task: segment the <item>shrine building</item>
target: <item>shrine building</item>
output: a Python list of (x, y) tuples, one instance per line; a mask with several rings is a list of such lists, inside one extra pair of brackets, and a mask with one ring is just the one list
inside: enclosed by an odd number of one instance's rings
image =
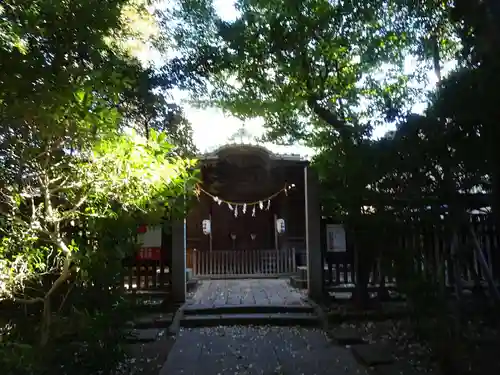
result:
[(192, 268), (195, 276), (229, 276), (279, 275), (293, 272), (297, 262), (302, 262), (305, 251), (305, 223), (304, 168), (309, 163), (296, 154), (277, 154), (259, 145), (234, 143), (222, 146), (213, 151), (199, 157), (201, 181), (196, 192), (197, 199), (190, 207), (186, 218), (187, 254), (187, 267)]
[(301, 268), (307, 270), (301, 279), (307, 279), (308, 294), (318, 299), (322, 292), (323, 279), (320, 234), (320, 209), (317, 178), (310, 169), (308, 162), (296, 154), (277, 154), (262, 146), (240, 142), (222, 146), (198, 157), (201, 176), (193, 197), (188, 204), (185, 217), (163, 222), (161, 226), (140, 225), (138, 232), (139, 252), (123, 261), (129, 272), (124, 276), (124, 287), (133, 290), (159, 290), (170, 291), (174, 301), (186, 301), (187, 282), (201, 279), (275, 277), (294, 275)]

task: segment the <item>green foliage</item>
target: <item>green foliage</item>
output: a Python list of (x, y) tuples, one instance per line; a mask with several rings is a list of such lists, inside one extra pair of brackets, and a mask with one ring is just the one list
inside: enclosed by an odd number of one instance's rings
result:
[(419, 92), (408, 84), (411, 79), (423, 80), (422, 72), (417, 69), (409, 74), (403, 71), (405, 56), (420, 49), (429, 29), (435, 30), (450, 52), (441, 51), (441, 57), (447, 57), (456, 50), (445, 21), (445, 10), (431, 8), (434, 13), (432, 21), (424, 22), (421, 8), (416, 9), (406, 2), (371, 1), (367, 2), (334, 2), (323, 0), (313, 0), (304, 2), (244, 0), (235, 3), (240, 15), (233, 22), (219, 19), (210, 0), (181, 1), (173, 16), (179, 21), (176, 33), (178, 49), (184, 54), (171, 62), (172, 68), (183, 63), (186, 85), (195, 92), (194, 99), (202, 103), (213, 103), (239, 117), (263, 117), (268, 131), (268, 138), (282, 142), (305, 141), (311, 146), (321, 148), (334, 142), (339, 131), (346, 138), (365, 136), (372, 126), (395, 121), (405, 114)]
[[(69, 374), (105, 374), (116, 373), (117, 368), (125, 368), (124, 357), (124, 333), (123, 328), (127, 320), (132, 318), (130, 306), (124, 301), (115, 299), (105, 303), (112, 308), (103, 308), (103, 302), (98, 311), (93, 312), (81, 311), (55, 321), (53, 329), (58, 338), (42, 349), (35, 344), (25, 342), (27, 332), (23, 333), (23, 340), (14, 337), (20, 333), (17, 329), (11, 330), (10, 335), (4, 335), (0, 350), (0, 361), (6, 374)], [(80, 297), (89, 297), (88, 293)], [(24, 323), (34, 323), (27, 320)]]
[(166, 77), (162, 74), (150, 71), (146, 71), (138, 78), (139, 84), (126, 93), (126, 100), (121, 104), (120, 111), (124, 117), (124, 125), (135, 130), (140, 134), (148, 138), (152, 129), (166, 134), (169, 142), (174, 146), (170, 151), (171, 154), (178, 155), (185, 157), (194, 157), (198, 152), (193, 142), (193, 133), (191, 125), (185, 117), (182, 107), (167, 100), (168, 90), (172, 89), (178, 82), (170, 76)]
[[(123, 299), (121, 286), (124, 257), (134, 254), (137, 219), (158, 220), (167, 209), (171, 214), (184, 215), (184, 207), (178, 198), (190, 192), (196, 180), (194, 173), (195, 161), (178, 156), (170, 134), (152, 129), (146, 138), (126, 126), (133, 116), (123, 109), (133, 105), (145, 106), (155, 87), (148, 84), (144, 91), (138, 91), (142, 78), (150, 75), (134, 56), (130, 42), (142, 36), (129, 22), (147, 18), (143, 1), (12, 1), (2, 2), (0, 11), (0, 243), (0, 360), (5, 373), (25, 374), (112, 373), (122, 359), (121, 340), (129, 310)], [(166, 103), (159, 101), (156, 110)]]

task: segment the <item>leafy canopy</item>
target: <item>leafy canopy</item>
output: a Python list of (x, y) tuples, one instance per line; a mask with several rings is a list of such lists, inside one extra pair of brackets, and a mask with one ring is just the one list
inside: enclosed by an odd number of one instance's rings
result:
[[(67, 1), (32, 0), (28, 1), (8, 0), (0, 6), (0, 303), (27, 304), (31, 309), (29, 315), (36, 317), (35, 330), (20, 336), (20, 342), (45, 348), (64, 331), (68, 317), (85, 323), (84, 314), (75, 312), (76, 306), (86, 311), (109, 308), (119, 300), (110, 294), (116, 290), (123, 258), (132, 255), (135, 248), (135, 231), (138, 219), (159, 218), (168, 210), (174, 214), (184, 214), (184, 207), (177, 198), (189, 193), (195, 180), (193, 160), (177, 156), (168, 134), (151, 129), (147, 138), (129, 129), (127, 124), (132, 117), (131, 106), (145, 106), (154, 89), (153, 76), (133, 54), (129, 43), (140, 36), (130, 23), (141, 18), (148, 2), (131, 0)], [(22, 329), (22, 323), (14, 325), (16, 330)], [(33, 339), (33, 332), (40, 336), (38, 340)], [(157, 110), (164, 102), (157, 102)]]
[(407, 83), (415, 79), (422, 79), (422, 71), (417, 69), (409, 74), (404, 71), (405, 56), (416, 50), (427, 28), (433, 26), (417, 20), (414, 16), (415, 11), (405, 3), (376, 0), (362, 2), (317, 0), (299, 1), (279, 1), (242, 0), (235, 3), (240, 15), (233, 21), (226, 21), (218, 17), (211, 1), (207, 0), (180, 1), (174, 16), (178, 21), (176, 38), (181, 57), (170, 62), (171, 66), (182, 63), (190, 74), (186, 80), (187, 86), (195, 91), (195, 99), (202, 104), (214, 104), (240, 117), (262, 117), (265, 121), (269, 138), (284, 142), (307, 139), (311, 146), (321, 147), (334, 141), (338, 132), (349, 138), (364, 137), (373, 126), (404, 117), (413, 101), (409, 95), (419, 96), (421, 92)]

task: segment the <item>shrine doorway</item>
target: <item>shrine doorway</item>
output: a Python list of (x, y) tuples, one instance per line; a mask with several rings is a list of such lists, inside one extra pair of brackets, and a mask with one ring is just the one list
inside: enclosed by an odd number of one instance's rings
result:
[[(255, 212), (243, 212), (243, 206), (234, 205), (232, 210), (228, 209), (227, 205), (220, 205), (216, 204), (211, 207), (211, 222), (212, 250), (232, 250), (237, 251), (258, 249), (267, 250), (275, 249), (275, 233), (273, 220), (276, 215), (272, 209), (267, 210), (255, 209)], [(239, 208), (241, 211), (235, 215), (234, 209)], [(245, 211), (254, 209), (251, 205)]]
[[(244, 202), (226, 201), (214, 196), (210, 196), (214, 201), (211, 207), (210, 214), (211, 231), (209, 236), (210, 246), (208, 251), (197, 251), (194, 256), (194, 274), (199, 278), (223, 278), (272, 277), (292, 275), (295, 271), (295, 250), (282, 246), (278, 237), (278, 232), (275, 224), (280, 208), (278, 199), (273, 205), (269, 196), (259, 201), (248, 201)], [(280, 193), (286, 194), (288, 187), (281, 189)], [(202, 189), (206, 195), (212, 194)]]

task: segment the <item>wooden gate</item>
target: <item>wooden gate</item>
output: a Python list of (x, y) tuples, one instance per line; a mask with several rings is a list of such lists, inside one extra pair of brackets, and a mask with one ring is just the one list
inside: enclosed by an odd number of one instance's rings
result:
[(296, 272), (295, 255), (295, 249), (273, 250), (256, 250), (228, 250), (202, 251), (193, 251), (192, 262), (193, 260), (193, 276), (200, 278), (232, 278), (255, 277), (274, 277), (290, 275)]

